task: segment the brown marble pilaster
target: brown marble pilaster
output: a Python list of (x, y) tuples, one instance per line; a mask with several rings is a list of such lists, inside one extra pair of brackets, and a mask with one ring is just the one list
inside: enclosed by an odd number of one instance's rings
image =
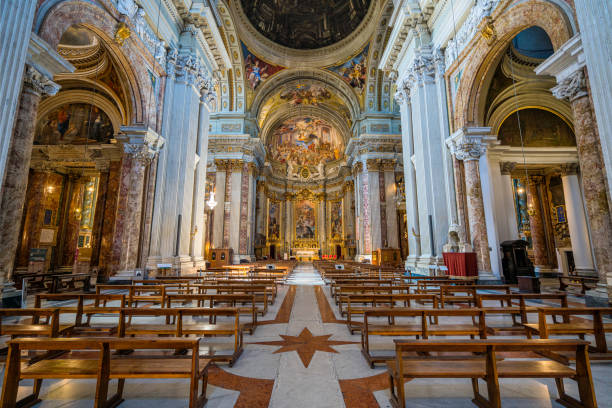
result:
[(473, 249), (477, 255), (478, 267), (479, 271), (490, 272), (491, 268), (487, 231), (485, 217), (484, 207), (478, 161), (474, 159), (464, 160), (466, 192), (468, 217), (469, 221), (470, 233), (472, 240)]
[(455, 157), (452, 158), (455, 183), (455, 196), (457, 205), (458, 231), (460, 242), (470, 242), (469, 232), (466, 227), (467, 221), (466, 201), (462, 162)]
[(543, 176), (530, 176), (527, 185), (527, 201), (531, 235), (534, 254), (534, 267), (541, 269), (549, 269), (551, 266), (548, 254), (544, 219), (544, 215), (542, 211), (542, 204), (540, 198), (540, 187), (543, 182)]
[[(588, 95), (584, 70), (580, 69), (572, 74), (553, 89), (553, 94), (560, 99), (566, 99), (571, 102), (575, 124), (575, 132), (582, 179), (586, 210), (589, 219), (592, 244), (598, 274), (601, 284), (607, 285), (609, 301), (612, 297), (612, 225), (610, 209), (608, 204), (604, 164), (596, 121)], [(610, 118), (600, 118), (600, 120), (610, 120)]]
[(2, 196), (0, 204), (0, 284), (10, 279), (12, 272), (19, 239), (19, 233), (26, 194), (28, 178), (38, 106), (43, 93), (54, 94), (58, 88), (46, 86), (51, 82), (31, 67), (27, 66), (24, 78), (24, 82), (15, 121), (13, 133), (8, 152), (4, 180), (2, 186)]
[(82, 203), (85, 184), (84, 180), (78, 175), (70, 175), (70, 181), (72, 184), (71, 192), (68, 198), (68, 208), (66, 214), (66, 224), (63, 236), (63, 241), (62, 250), (60, 254), (60, 262), (59, 266), (70, 266), (74, 265), (76, 258), (76, 254), (80, 229), (81, 213)]
[(93, 228), (92, 247), (92, 252), (90, 264), (93, 266), (98, 265), (99, 267), (101, 244), (103, 229), (105, 211), (104, 210), (107, 197), (109, 182), (109, 172), (106, 170), (101, 172), (99, 176), (97, 199), (95, 206), (94, 224)]
[(101, 271), (105, 277), (109, 277), (112, 261), (113, 240), (115, 221), (117, 214), (117, 207), (119, 196), (119, 190), (121, 171), (122, 167), (120, 161), (109, 162), (108, 184), (106, 190), (106, 195), (103, 208), (99, 211), (103, 214), (104, 221), (102, 226), (100, 244), (100, 256), (98, 264)]
[(20, 237), (20, 241), (16, 256), (15, 266), (19, 266), (24, 267), (28, 265), (29, 257), (29, 249), (38, 247), (39, 237), (39, 231), (44, 204), (44, 199), (39, 199), (45, 196), (45, 186), (47, 181), (48, 173), (40, 171), (30, 171), (23, 215), (22, 229)]
[(146, 169), (152, 157), (148, 154), (146, 145), (125, 143), (119, 188), (119, 197), (117, 214), (115, 222), (115, 230), (113, 240), (113, 272), (128, 270), (132, 270), (138, 267), (138, 255), (140, 244), (140, 238), (145, 178)]
[(249, 200), (249, 180), (253, 167), (253, 163), (245, 163), (242, 168), (240, 198), (240, 218), (239, 241), (239, 254), (244, 255), (250, 253), (248, 246), (248, 228), (249, 222), (248, 218)]

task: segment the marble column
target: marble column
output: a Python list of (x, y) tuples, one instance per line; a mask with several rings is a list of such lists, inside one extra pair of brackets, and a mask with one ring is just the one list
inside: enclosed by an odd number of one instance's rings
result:
[(409, 254), (406, 263), (414, 268), (418, 259), (421, 254), (419, 218), (418, 197), (416, 185), (416, 172), (413, 161), (414, 151), (414, 141), (412, 125), (412, 108), (410, 96), (410, 87), (404, 86), (396, 93), (395, 98), (400, 104), (400, 110), (402, 129), (402, 146), (405, 190), (406, 192), (406, 211)]
[[(445, 114), (446, 104), (440, 106), (439, 81), (444, 78), (435, 72), (437, 66), (431, 46), (427, 45), (415, 50), (415, 59), (402, 85), (410, 90), (413, 135), (414, 139), (414, 155), (420, 231), (421, 256), (418, 260), (418, 269), (427, 273), (430, 265), (441, 262), (442, 248), (448, 239), (449, 225), (449, 201), (453, 197), (447, 197), (447, 181), (450, 181), (446, 172), (446, 156), (448, 151), (443, 136), (446, 131), (441, 121), (441, 115)], [(427, 44), (431, 41), (427, 30), (424, 26), (419, 32), (422, 44)]]
[(196, 152), (198, 156), (198, 160), (196, 166), (192, 206), (193, 206), (191, 228), (191, 245), (190, 252), (195, 268), (201, 269), (204, 265), (204, 243), (207, 226), (204, 219), (206, 208), (205, 200), (206, 192), (206, 179), (208, 152), (209, 109), (207, 105), (208, 99), (204, 91), (200, 91), (202, 95), (200, 99), (198, 132)]
[(464, 177), (464, 169), (461, 160), (457, 159), (453, 154), (453, 168), (455, 184), (455, 198), (457, 211), (458, 223), (459, 224), (457, 230), (459, 236), (460, 242), (470, 242), (471, 240), (468, 228), (466, 228), (468, 221), (466, 205), (466, 199)]
[(386, 247), (400, 249), (397, 210), (396, 202), (397, 198), (397, 189), (395, 179), (395, 160), (384, 160), (381, 165), (381, 170), (383, 174), (385, 202), (386, 231)]
[(27, 66), (13, 132), (4, 169), (4, 181), (2, 185), (2, 195), (0, 203), (0, 277), (0, 284), (11, 278), (19, 237), (19, 232), (27, 187), (32, 148), (35, 134), (36, 118), (39, 103), (43, 94), (53, 95), (58, 91), (59, 87), (41, 74), (31, 66)]
[(255, 164), (251, 162), (242, 164), (241, 178), (239, 217), (239, 235), (238, 246), (234, 250), (234, 255), (238, 254), (239, 257), (248, 261), (252, 261), (253, 250), (251, 243), (251, 227), (253, 199), (252, 188), (254, 178)]
[(215, 165), (216, 169), (215, 176), (215, 197), (218, 204), (213, 210), (213, 215), (212, 213), (213, 221), (212, 248), (224, 248), (224, 229), (225, 209), (226, 187), (228, 187), (227, 171), (229, 163), (223, 160), (215, 160)]
[[(565, 44), (548, 59), (535, 69), (538, 74), (555, 75), (558, 85), (551, 90), (558, 99), (567, 100), (571, 103), (574, 119), (574, 125), (586, 211), (590, 227), (592, 247), (597, 271), (600, 281), (600, 286), (597, 291), (593, 291), (593, 296), (601, 298), (607, 295), (608, 301), (612, 301), (612, 223), (608, 198), (608, 189), (606, 173), (610, 173), (612, 169), (606, 169), (602, 152), (602, 147), (606, 144), (601, 142), (611, 136), (605, 133), (602, 140), (597, 132), (597, 121), (590, 102), (584, 67), (584, 56), (580, 39), (577, 35)], [(609, 118), (602, 116), (599, 121), (609, 122)], [(608, 43), (599, 46), (610, 47)], [(607, 288), (607, 294), (603, 295)]]
[(366, 246), (366, 254), (371, 255), (372, 252), (382, 247), (382, 224), (380, 208), (380, 175), (379, 177), (380, 163), (378, 160), (368, 159), (366, 162), (366, 172), (362, 173), (367, 180), (367, 193), (364, 189), (364, 197), (367, 194), (368, 209), (369, 239), (370, 244), (369, 251)]
[(142, 127), (122, 127), (118, 139), (123, 142), (124, 153), (122, 159), (121, 172), (119, 184), (119, 197), (113, 241), (113, 263), (111, 272), (124, 271), (130, 271), (144, 266), (139, 264), (139, 255), (143, 210), (144, 190), (146, 179), (146, 172), (149, 165), (163, 144), (163, 139), (150, 129)]
[(241, 211), (241, 198), (243, 194), (243, 182), (246, 183), (248, 175), (245, 181), (243, 175), (245, 163), (240, 160), (232, 160), (228, 174), (231, 181), (230, 183), (231, 187), (229, 196), (226, 191), (229, 203), (229, 213), (226, 213), (227, 227), (227, 231), (224, 231), (224, 235), (227, 236), (228, 247), (233, 249), (234, 259), (235, 264), (239, 262), (240, 246), (240, 233)]
[(574, 261), (577, 273), (587, 275), (595, 273), (594, 267), (591, 244), (580, 184), (577, 173), (577, 165), (568, 164), (563, 166), (562, 171), (562, 180), (567, 218)]
[(551, 265), (548, 255), (544, 215), (542, 211), (541, 192), (541, 187), (544, 181), (543, 176), (529, 176), (528, 182), (526, 183), (527, 201), (531, 236), (534, 255), (534, 265), (537, 271), (550, 269)]
[(266, 228), (267, 209), (266, 208), (267, 199), (265, 190), (266, 190), (264, 181), (258, 180), (260, 181), (256, 181), (256, 201), (255, 228), (255, 245), (263, 245), (265, 242), (257, 241), (266, 237), (267, 233)]
[(485, 139), (490, 128), (468, 128), (459, 130), (451, 138), (450, 144), (451, 150), (457, 159), (463, 161), (466, 192), (466, 197), (469, 228), (473, 249), (477, 256), (479, 275), (483, 277), (491, 276), (491, 269), (490, 252), (480, 175), (479, 161), (486, 151)]
[[(354, 201), (354, 181), (346, 181), (343, 187), (344, 198), (343, 196), (343, 217), (344, 239), (347, 240), (355, 240), (354, 225), (355, 220), (353, 200)], [(347, 256), (345, 253), (345, 259)]]
[[(9, 156), (9, 147), (11, 143), (11, 137), (16, 117), (15, 117), (19, 101), (27, 53), (37, 1), (32, 0), (3, 0), (0, 4), (0, 59), (1, 63), (0, 68), (0, 101), (2, 105), (0, 112), (0, 183), (5, 177), (5, 170)], [(0, 272), (12, 269), (12, 265), (6, 265), (11, 259), (0, 259)], [(4, 192), (0, 189), (0, 198)], [(2, 250), (3, 255), (7, 252)]]
[[(612, 3), (608, 0), (574, 0), (575, 11), (581, 33), (575, 37), (581, 37), (590, 85), (590, 91), (595, 115), (598, 119), (597, 124), (603, 161), (607, 170), (606, 175), (608, 190), (612, 185), (612, 146), (612, 105), (609, 100), (612, 93), (612, 63), (612, 45), (609, 40), (612, 36), (612, 26), (610, 22), (612, 15)], [(608, 282), (611, 287), (612, 282)]]
[(500, 242), (507, 240), (517, 240), (519, 231), (514, 200), (514, 193), (512, 173), (514, 171), (516, 164), (511, 162), (499, 162), (501, 181), (499, 188), (499, 196), (496, 201), (502, 212), (500, 215), (501, 220), (498, 220), (503, 226), (500, 232)]

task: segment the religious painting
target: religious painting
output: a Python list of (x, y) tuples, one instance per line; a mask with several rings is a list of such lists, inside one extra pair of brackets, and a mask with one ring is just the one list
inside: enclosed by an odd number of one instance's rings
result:
[(300, 105), (319, 105), (320, 102), (328, 100), (333, 96), (330, 91), (324, 87), (318, 84), (305, 85), (303, 84), (297, 84), (296, 86), (282, 91), (280, 94), (281, 99), (289, 102), (290, 104), (295, 106)]
[(342, 64), (328, 68), (331, 71), (341, 76), (344, 81), (352, 87), (360, 92), (362, 92), (366, 84), (367, 70), (367, 57), (369, 46), (366, 46), (364, 50), (356, 56)]
[(576, 146), (576, 142), (574, 134), (569, 125), (558, 116), (548, 111), (530, 108), (521, 110), (512, 114), (503, 122), (498, 133), (501, 144), (517, 147), (547, 147)]
[(315, 239), (315, 227), (316, 223), (315, 212), (315, 204), (309, 200), (304, 200), (296, 202), (295, 226), (296, 224), (296, 239), (309, 240)]
[(271, 201), (269, 205), (268, 231), (268, 240), (272, 241), (274, 240), (278, 240), (280, 236), (280, 202), (275, 201)]
[(331, 204), (331, 239), (335, 241), (342, 240), (343, 233), (342, 216), (342, 201), (333, 201)]
[(102, 110), (95, 106), (88, 104), (79, 103), (77, 104), (69, 104), (58, 107), (39, 120), (36, 130), (36, 134), (34, 144), (41, 145), (109, 143), (112, 138), (114, 133), (112, 124), (109, 118)]
[(325, 176), (324, 164), (340, 159), (343, 154), (343, 144), (339, 132), (325, 120), (312, 117), (297, 117), (285, 121), (274, 130), (268, 144), (268, 150), (273, 161), (279, 162), (287, 165), (287, 177), (296, 179), (305, 178), (320, 178)]
[(255, 90), (259, 84), (284, 68), (280, 66), (270, 64), (260, 59), (249, 51), (244, 44), (242, 44), (245, 61), (245, 70), (246, 78), (251, 89)]

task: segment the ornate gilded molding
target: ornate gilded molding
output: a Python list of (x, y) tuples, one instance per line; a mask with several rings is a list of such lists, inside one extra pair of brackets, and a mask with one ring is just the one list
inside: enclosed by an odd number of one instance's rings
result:
[(459, 160), (467, 161), (468, 160), (479, 160), (486, 152), (489, 143), (493, 143), (497, 142), (496, 137), (490, 134), (491, 128), (484, 127), (482, 128), (465, 128), (461, 129), (447, 139), (446, 142), (452, 154)]

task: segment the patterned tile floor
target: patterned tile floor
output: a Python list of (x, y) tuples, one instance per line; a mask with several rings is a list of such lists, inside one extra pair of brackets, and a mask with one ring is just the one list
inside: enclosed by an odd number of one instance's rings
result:
[[(311, 265), (305, 264), (297, 267), (289, 281), (280, 291), (279, 297), (253, 335), (245, 335), (245, 351), (232, 368), (222, 364), (213, 368), (210, 375), (207, 407), (236, 407), (247, 408), (268, 407), (315, 408), (336, 407), (362, 408), (369, 407), (390, 407), (388, 379), (383, 368), (370, 369), (360, 351), (360, 335), (350, 335), (334, 303), (330, 300), (329, 291)], [(415, 380), (406, 384), (407, 404), (411, 407), (471, 407), (472, 389), (469, 380)], [(123, 407), (185, 407), (189, 382), (179, 380), (127, 380)], [(503, 407), (558, 407), (554, 380), (501, 380)], [(39, 407), (92, 407), (96, 381), (82, 380), (44, 381), (41, 396), (43, 400)], [(598, 362), (591, 364), (599, 407), (612, 407), (612, 362)], [(391, 339), (374, 340), (371, 344), (376, 349), (391, 349)], [(32, 383), (24, 380), (19, 395), (27, 395)], [(571, 394), (576, 395), (577, 389), (570, 381), (566, 386)]]

